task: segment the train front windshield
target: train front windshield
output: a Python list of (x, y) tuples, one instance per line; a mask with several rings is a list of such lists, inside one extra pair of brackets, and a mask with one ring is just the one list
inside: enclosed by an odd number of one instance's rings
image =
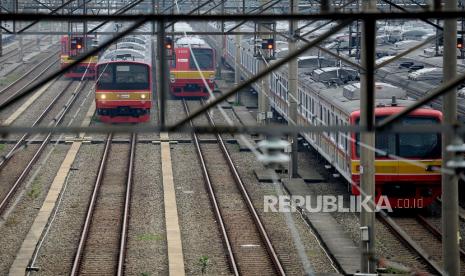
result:
[[(204, 70), (208, 69), (212, 69), (214, 68), (213, 59), (213, 51), (214, 50), (210, 49), (192, 48), (192, 51), (190, 61), (190, 69), (197, 69), (197, 67), (195, 62), (196, 60), (199, 68), (199, 69)], [(195, 57), (195, 61), (192, 55), (192, 52)]]
[(149, 71), (149, 66), (143, 64), (127, 63), (111, 63), (107, 64), (102, 64), (98, 66), (98, 74), (97, 89), (102, 90), (147, 90), (150, 88), (149, 77), (150, 69)]
[[(375, 138), (376, 156), (379, 157), (387, 157), (388, 154), (395, 155), (406, 158), (441, 158), (441, 135), (436, 133), (382, 133), (377, 133)], [(401, 122), (407, 129), (409, 125), (419, 125), (438, 124), (439, 122), (437, 118), (419, 117), (415, 117), (412, 116), (404, 118)], [(360, 135), (356, 134), (357, 147), (356, 148), (356, 155), (360, 157), (360, 147), (358, 143), (360, 140)], [(386, 117), (379, 117), (375, 120), (380, 121)]]

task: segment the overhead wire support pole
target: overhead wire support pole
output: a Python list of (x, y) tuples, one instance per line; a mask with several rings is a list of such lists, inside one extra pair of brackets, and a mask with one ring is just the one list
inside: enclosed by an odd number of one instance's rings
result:
[[(240, 69), (241, 49), (241, 43), (242, 37), (240, 34), (236, 33), (234, 37), (235, 39), (235, 48), (236, 52), (234, 58), (234, 86), (237, 86), (240, 82), (241, 77), (240, 73), (241, 67)], [(236, 93), (236, 102), (240, 104), (241, 100), (240, 93)], [(244, 7), (242, 7), (242, 11), (244, 14), (245, 10)], [(239, 6), (239, 2), (238, 5), (238, 14), (240, 11)], [(227, 39), (227, 35), (226, 37), (222, 39)], [(224, 26), (223, 22), (221, 26)]]
[[(289, 116), (288, 125), (296, 124), (297, 126), (298, 122), (298, 62), (297, 57), (290, 60), (288, 67), (288, 91), (289, 95), (288, 99), (289, 105)], [(298, 134), (292, 134), (288, 136), (288, 139), (291, 144), (291, 153), (290, 164), (288, 172), (289, 174), (289, 178), (299, 178), (298, 171)], [(290, 20), (289, 23), (289, 33), (290, 37), (288, 41), (289, 51), (294, 52), (297, 48), (297, 41), (296, 37), (298, 34), (298, 21)], [(290, 13), (293, 14), (298, 12), (299, 0), (290, 0), (289, 5)]]
[[(458, 207), (458, 179), (456, 174), (446, 174), (442, 172), (442, 219), (443, 241), (442, 246), (444, 271), (446, 275), (460, 275), (459, 234)], [(444, 42), (443, 65), (443, 83), (448, 82), (456, 77), (457, 65), (457, 57), (456, 53), (457, 41), (457, 19), (448, 19), (444, 21)], [(443, 96), (443, 123), (452, 125), (457, 123), (457, 88), (453, 87)], [(442, 136), (442, 149), (443, 165), (454, 158), (454, 153), (447, 150), (446, 146), (453, 144), (455, 133), (445, 132)], [(455, 11), (457, 6), (457, 0), (445, 0), (444, 10), (448, 11)]]
[[(3, 56), (3, 38), (2, 36), (3, 30), (0, 28), (0, 57)], [(2, 10), (2, 9), (0, 9), (0, 16), (1, 18)], [(0, 27), (1, 27), (2, 27), (2, 22), (0, 19)], [(1, 7), (1, 3), (0, 1), (0, 5)]]
[[(225, 38), (224, 36), (221, 40), (220, 53), (217, 55), (219, 56), (217, 59), (217, 70), (216, 79), (218, 80), (222, 79), (222, 74), (223, 58), (225, 50)], [(224, 14), (225, 10), (225, 5), (224, 1), (221, 1), (221, 14)], [(224, 33), (224, 21), (221, 21), (221, 33)]]
[[(375, 135), (374, 131), (375, 121), (375, 115), (374, 111), (375, 105), (374, 75), (376, 26), (376, 21), (371, 19), (364, 19), (362, 27), (361, 64), (364, 69), (361, 73), (360, 84), (361, 93), (360, 112), (360, 126), (369, 130), (360, 134), (361, 139), (360, 142), (366, 146), (360, 148), (360, 177), (361, 203), (367, 198), (369, 203), (375, 201), (375, 152), (372, 150), (375, 146)], [(360, 243), (361, 255), (361, 273), (376, 273), (375, 250), (375, 233), (374, 229), (375, 223), (375, 211), (374, 204), (370, 204), (370, 208), (366, 209), (362, 207), (360, 214), (360, 221), (361, 231), (365, 231), (368, 233), (367, 238), (362, 238)], [(376, 10), (376, 2), (373, 0), (363, 0), (362, 8), (364, 12)]]
[(165, 117), (166, 111), (167, 84), (168, 78), (166, 78), (167, 70), (166, 58), (165, 39), (165, 20), (163, 19), (158, 21), (158, 31), (157, 35), (158, 49), (158, 63), (159, 61), (158, 69), (159, 67), (158, 78), (159, 86), (160, 90), (158, 91), (159, 107), (159, 113), (160, 123), (161, 129), (164, 129), (166, 125), (166, 121)]
[[(269, 74), (260, 80), (259, 84), (261, 88), (261, 93), (258, 93), (258, 108), (257, 121), (259, 125), (266, 125), (267, 123), (268, 111), (270, 111), (270, 106), (268, 97), (269, 85)], [(258, 62), (260, 70), (264, 70), (267, 66), (266, 59), (269, 58), (265, 52), (270, 50), (266, 49), (261, 49), (261, 47), (256, 45), (257, 41), (255, 41), (255, 46), (253, 47), (258, 47), (258, 49), (256, 48), (257, 57), (259, 60)], [(258, 29), (259, 34), (253, 37), (260, 39), (262, 42), (258, 43), (261, 45), (264, 40), (268, 38), (264, 35), (260, 33), (265, 30), (265, 26), (271, 21), (260, 21), (257, 23), (259, 27), (254, 29), (256, 30)], [(261, 3), (259, 13), (262, 14), (266, 11), (265, 7), (268, 2), (265, 0), (261, 0), (260, 3)]]

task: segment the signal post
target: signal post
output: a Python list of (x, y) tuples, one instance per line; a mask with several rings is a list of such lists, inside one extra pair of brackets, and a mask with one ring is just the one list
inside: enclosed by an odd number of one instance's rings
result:
[[(267, 118), (270, 111), (270, 106), (268, 97), (269, 89), (269, 75), (260, 80), (261, 90), (262, 92), (258, 94), (258, 107), (259, 111), (257, 115), (257, 120), (259, 125), (267, 125)], [(269, 49), (263, 49), (264, 44), (262, 43), (269, 38), (261, 33), (266, 31), (265, 25), (266, 23), (262, 22), (258, 23), (258, 37), (256, 34), (255, 38), (259, 37), (262, 41), (256, 45), (255, 44), (256, 54), (257, 58), (259, 58), (259, 71), (263, 70), (267, 67), (266, 60), (274, 55), (267, 56)], [(267, 2), (266, 0), (261, 0), (260, 3), (263, 7)], [(274, 42), (273, 40), (271, 52), (274, 53)], [(257, 44), (257, 40), (254, 42)]]
[[(297, 58), (291, 59), (288, 64), (288, 91), (289, 95), (288, 99), (289, 103), (288, 122), (289, 125), (298, 125), (298, 64)], [(288, 136), (288, 139), (291, 144), (291, 157), (289, 169), (289, 178), (298, 178), (298, 136), (296, 133)], [(288, 42), (289, 46), (289, 52), (291, 53), (297, 50), (297, 43), (296, 38), (299, 32), (295, 30), (298, 29), (298, 21), (290, 20), (289, 23), (289, 32), (290, 38)], [(289, 7), (291, 14), (297, 13), (298, 11), (299, 0), (290, 0), (290, 7)]]
[[(361, 234), (362, 239), (360, 243), (361, 255), (361, 273), (376, 273), (375, 250), (375, 230), (374, 232), (375, 220), (374, 204), (375, 196), (375, 153), (372, 148), (375, 148), (375, 135), (374, 130), (375, 118), (374, 111), (375, 107), (374, 70), (375, 49), (376, 27), (376, 21), (366, 19), (363, 21), (361, 43), (361, 62), (362, 68), (360, 82), (361, 91), (360, 112), (360, 127), (366, 130), (360, 134), (361, 139), (360, 150), (360, 182), (361, 198), (362, 202), (367, 196), (370, 200), (371, 210), (365, 210), (365, 208), (361, 208), (360, 218)], [(367, 12), (376, 11), (376, 1), (372, 0), (363, 0), (362, 5), (362, 11)]]
[[(443, 219), (442, 223), (443, 235), (443, 240), (442, 247), (444, 264), (443, 262), (445, 275), (460, 275), (460, 269), (459, 241), (458, 198), (458, 179), (456, 174), (447, 174), (442, 172), (442, 211)], [(456, 56), (457, 38), (457, 19), (446, 19), (444, 24), (444, 39), (443, 74), (443, 84), (456, 77), (457, 55)], [(457, 123), (457, 88), (449, 90), (443, 97), (443, 123), (447, 125), (452, 125)], [(444, 132), (442, 142), (442, 148), (443, 166), (454, 157), (453, 153), (448, 151), (446, 147), (452, 144), (454, 139), (454, 133)], [(446, 11), (454, 11), (457, 6), (457, 0), (446, 0), (444, 7)]]

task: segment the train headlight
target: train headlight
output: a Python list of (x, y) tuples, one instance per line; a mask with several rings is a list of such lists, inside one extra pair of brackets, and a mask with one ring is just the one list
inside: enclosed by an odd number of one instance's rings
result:
[(100, 94), (100, 98), (101, 100), (105, 100), (106, 98), (106, 94)]
[(141, 94), (140, 97), (141, 99), (145, 99), (146, 97), (146, 95), (145, 94)]
[(214, 83), (215, 77), (214, 75), (211, 75), (209, 79), (210, 83)]

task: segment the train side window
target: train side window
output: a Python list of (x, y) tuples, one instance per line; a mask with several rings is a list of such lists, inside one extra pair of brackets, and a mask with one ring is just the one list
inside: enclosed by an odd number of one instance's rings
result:
[[(213, 50), (211, 49), (195, 48), (191, 50), (190, 59), (190, 69), (197, 69), (197, 65), (198, 65), (199, 69), (210, 69), (214, 68), (213, 59), (214, 61), (213, 54)], [(193, 58), (194, 55), (196, 62), (197, 60), (197, 64), (196, 64)]]
[(169, 64), (170, 68), (176, 68), (176, 54), (173, 50), (172, 54), (172, 58), (170, 59), (169, 60)]
[(314, 102), (313, 97), (310, 97), (310, 109), (312, 116), (314, 113)]
[[(339, 145), (339, 136), (340, 132), (336, 131), (338, 132), (334, 132), (335, 139), (336, 141), (336, 145)], [(335, 118), (335, 125), (338, 126), (339, 124), (339, 120), (337, 116), (337, 115), (333, 118)]]
[[(349, 139), (350, 135), (349, 137), (350, 133), (348, 132), (343, 133), (345, 134), (344, 137), (344, 149), (347, 154), (349, 153), (349, 149), (348, 144), (350, 137)], [(348, 126), (348, 124), (346, 123), (343, 125)]]

